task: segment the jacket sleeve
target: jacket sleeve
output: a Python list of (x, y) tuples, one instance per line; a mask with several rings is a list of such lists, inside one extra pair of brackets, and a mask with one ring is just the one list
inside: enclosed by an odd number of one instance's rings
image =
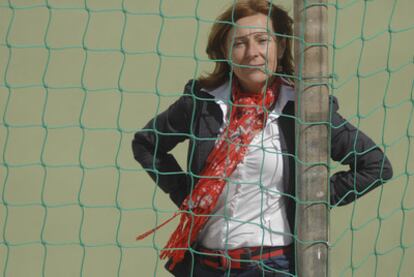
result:
[(344, 205), (350, 203), (393, 177), (392, 167), (390, 162), (381, 149), (366, 135), (348, 122), (337, 113), (338, 105), (336, 98), (332, 97), (331, 100), (332, 108), (331, 125), (331, 158), (336, 161), (349, 166), (349, 170), (335, 173), (330, 179), (330, 197), (331, 205)]
[(167, 109), (148, 122), (140, 131), (136, 132), (132, 144), (133, 153), (135, 158), (147, 172), (154, 181), (164, 192), (168, 193), (172, 201), (178, 206), (183, 200), (185, 194), (182, 190), (187, 190), (188, 175), (182, 170), (174, 156), (169, 153), (177, 144), (185, 140), (189, 136), (193, 110), (193, 98), (191, 94), (191, 81), (186, 85), (184, 94)]

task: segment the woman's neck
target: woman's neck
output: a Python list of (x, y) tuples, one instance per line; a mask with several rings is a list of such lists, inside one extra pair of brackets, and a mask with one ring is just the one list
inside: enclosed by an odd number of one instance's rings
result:
[(272, 79), (268, 79), (268, 81), (263, 83), (251, 84), (246, 84), (239, 80), (238, 81), (241, 91), (247, 93), (262, 93), (267, 87), (271, 86), (274, 80)]

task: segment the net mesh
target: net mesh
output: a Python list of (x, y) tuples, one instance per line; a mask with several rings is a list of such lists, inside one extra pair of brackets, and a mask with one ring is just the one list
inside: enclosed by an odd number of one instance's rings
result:
[[(182, 86), (189, 78), (195, 78), (213, 66), (204, 53), (208, 31), (215, 18), (230, 1), (209, 0), (109, 1), (86, 0), (78, 1), (2, 0), (0, 4), (0, 144), (1, 151), (0, 172), (0, 272), (6, 276), (168, 276), (158, 256), (175, 224), (171, 224), (144, 241), (134, 242), (136, 234), (150, 229), (177, 211), (160, 189), (155, 186), (133, 159), (130, 148), (132, 135), (150, 119), (160, 113), (182, 94)], [(331, 93), (339, 99), (341, 114), (350, 122), (368, 134), (385, 152), (393, 164), (394, 176), (391, 181), (346, 207), (336, 207), (331, 210), (330, 227), (330, 276), (413, 276), (414, 272), (410, 263), (414, 257), (413, 155), (414, 59), (411, 47), (414, 35), (413, 2), (409, 0), (332, 0), (328, 2), (330, 39)], [(186, 145), (180, 145), (172, 151), (185, 169)], [(341, 164), (331, 162), (331, 173), (345, 169)], [(280, 1), (281, 5), (293, 11), (292, 1)]]

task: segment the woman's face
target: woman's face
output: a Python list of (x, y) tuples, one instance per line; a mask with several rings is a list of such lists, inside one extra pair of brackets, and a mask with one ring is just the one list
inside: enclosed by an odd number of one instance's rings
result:
[(229, 33), (226, 44), (228, 59), (231, 59), (234, 74), (238, 78), (243, 90), (250, 92), (261, 92), (263, 88), (266, 84), (266, 80), (276, 71), (277, 65), (277, 43), (273, 28), (271, 19), (265, 15), (260, 13), (255, 15), (245, 17), (238, 20), (235, 25)]

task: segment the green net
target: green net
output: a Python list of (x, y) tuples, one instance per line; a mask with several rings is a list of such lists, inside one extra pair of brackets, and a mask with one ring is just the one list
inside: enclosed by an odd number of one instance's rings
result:
[[(332, 67), (333, 79), (331, 85), (331, 93), (342, 100), (341, 110), (354, 125), (368, 132), (392, 160), (394, 171), (394, 180), (378, 189), (361, 201), (358, 201), (342, 210), (333, 209), (331, 216), (331, 266), (336, 276), (412, 276), (413, 272), (409, 264), (411, 259), (413, 242), (411, 234), (413, 230), (412, 205), (412, 175), (413, 95), (413, 54), (405, 50), (405, 44), (413, 40), (413, 20), (406, 13), (412, 4), (407, 1), (337, 1), (331, 5), (332, 51)], [(336, 217), (343, 218), (336, 221)]]
[[(211, 69), (213, 65), (204, 52), (208, 32), (216, 17), (231, 1), (213, 0), (106, 1), (90, 0), (79, 1), (2, 0), (0, 4), (0, 172), (0, 272), (5, 276), (168, 276), (158, 255), (176, 223), (170, 224), (145, 240), (136, 242), (136, 235), (154, 227), (175, 212), (176, 208), (133, 159), (130, 146), (133, 134), (151, 118), (157, 115), (182, 94), (182, 88), (186, 81)], [(414, 270), (410, 263), (414, 257), (414, 223), (413, 158), (414, 60), (412, 48), (414, 33), (413, 2), (409, 0), (329, 0), (329, 9), (331, 93), (339, 99), (341, 115), (369, 135), (385, 152), (393, 163), (394, 175), (392, 180), (350, 205), (343, 207), (332, 207), (330, 219), (330, 276), (414, 276)], [(185, 169), (187, 145), (181, 143), (172, 152)], [(346, 169), (337, 162), (330, 164), (331, 174)], [(275, 1), (293, 13), (293, 2)]]

